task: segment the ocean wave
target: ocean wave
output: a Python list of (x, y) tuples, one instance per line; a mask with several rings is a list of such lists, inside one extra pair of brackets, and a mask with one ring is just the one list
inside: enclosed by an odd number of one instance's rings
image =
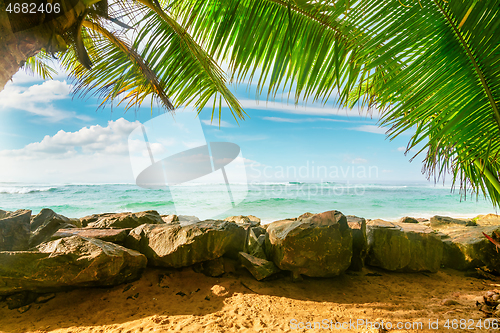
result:
[(0, 189), (0, 193), (9, 194), (26, 194), (40, 192), (52, 192), (57, 190), (59, 188), (55, 187), (40, 187), (36, 188), (30, 187), (1, 187)]
[(167, 200), (163, 200), (161, 201), (153, 201), (141, 202), (129, 203), (121, 205), (121, 208), (130, 209), (136, 208), (137, 209), (141, 208), (154, 207), (162, 207), (172, 205), (175, 203), (172, 201)]

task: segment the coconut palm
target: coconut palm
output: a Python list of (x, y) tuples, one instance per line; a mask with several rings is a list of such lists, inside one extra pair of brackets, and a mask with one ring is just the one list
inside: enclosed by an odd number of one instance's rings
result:
[(211, 0), (206, 1), (184, 0), (172, 8), (182, 19), (183, 24), (218, 61), (224, 60), (231, 64), (230, 69), (235, 79), (255, 78), (261, 91), (266, 87), (268, 96), (275, 96), (278, 91), (288, 91), (295, 100), (334, 100), (343, 106), (352, 106), (357, 103), (382, 112), (381, 125), (389, 126), (388, 137), (393, 138), (408, 131), (412, 134), (406, 152), (419, 148), (414, 154), (425, 153), (423, 169), (429, 177), (440, 177), (451, 171), (455, 184), (459, 184), (463, 194), (470, 190), (488, 195), (496, 206), (500, 201), (499, 165), (500, 141), (500, 1), (395, 0), (391, 1), (363, 0), (358, 1), (254, 0), (229, 1)]
[[(351, 107), (357, 105), (382, 112), (381, 125), (389, 126), (388, 136), (392, 138), (406, 132), (412, 133), (406, 152), (418, 148), (416, 154), (425, 152), (424, 171), (437, 178), (450, 171), (464, 193), (469, 189), (487, 194), (495, 205), (500, 203), (499, 163), (500, 141), (500, 18), (500, 1), (390, 0), (386, 1), (366, 0), (313, 1), (307, 0), (168, 0), (162, 1), (142, 0), (131, 2), (116, 0), (112, 3), (82, 2), (84, 6), (74, 13), (66, 24), (75, 28), (62, 31), (59, 26), (46, 28), (44, 43), (24, 37), (33, 46), (46, 45), (44, 51), (29, 59), (25, 65), (49, 76), (50, 70), (44, 63), (44, 57), (56, 51), (64, 66), (78, 80), (77, 91), (98, 93), (105, 101), (126, 99), (129, 106), (139, 104), (151, 96), (167, 108), (194, 102), (200, 111), (209, 102), (213, 110), (224, 101), (234, 112), (235, 117), (243, 117), (243, 111), (226, 87), (225, 76), (217, 65), (223, 61), (229, 64), (230, 79), (237, 82), (257, 82), (259, 92), (271, 97), (285, 91), (293, 101), (319, 101)], [(135, 27), (133, 38), (127, 38), (131, 33), (127, 26)], [(127, 33), (122, 33), (115, 27), (124, 28)]]
[[(95, 94), (102, 98), (103, 104), (114, 101), (125, 102), (127, 108), (140, 105), (145, 101), (157, 102), (160, 107), (172, 110), (181, 105), (192, 104), (200, 110), (211, 100), (217, 101), (223, 99), (233, 112), (236, 118), (242, 118), (244, 113), (238, 102), (227, 87), (224, 73), (210, 55), (198, 45), (179, 23), (157, 1), (145, 0), (132, 1), (56, 0), (61, 9), (59, 15), (14, 13), (11, 5), (9, 13), (2, 11), (0, 19), (2, 39), (1, 51), (3, 72), (0, 76), (0, 88), (4, 85), (21, 66), (49, 79), (54, 72), (48, 60), (53, 57), (57, 58), (62, 66), (76, 81), (75, 92)], [(147, 30), (153, 26), (160, 34)], [(6, 2), (0, 4), (0, 8), (7, 8)], [(35, 0), (38, 6), (46, 1)]]

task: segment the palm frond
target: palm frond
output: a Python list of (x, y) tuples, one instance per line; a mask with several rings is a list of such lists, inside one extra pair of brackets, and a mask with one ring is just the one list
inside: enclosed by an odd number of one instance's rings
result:
[(267, 96), (273, 96), (280, 90), (295, 91), (295, 103), (302, 99), (327, 100), (333, 97), (339, 104), (351, 106), (355, 103), (382, 108), (384, 112), (381, 124), (391, 128), (389, 135), (392, 139), (404, 132), (413, 131), (408, 149), (424, 145), (420, 153), (426, 152), (424, 171), (438, 179), (449, 171), (465, 193), (470, 190), (487, 194), (496, 205), (500, 203), (499, 163), (500, 141), (500, 1), (465, 1), (423, 0), (410, 2), (367, 0), (340, 0), (335, 2), (268, 0), (210, 0), (206, 1), (180, 0), (171, 9), (193, 35), (216, 59), (227, 61), (236, 81), (253, 80), (260, 69), (258, 80), (259, 90), (268, 87)]
[(44, 79), (52, 79), (54, 74), (58, 74), (56, 70), (47, 63), (51, 62), (53, 60), (51, 56), (43, 50), (42, 50), (35, 55), (27, 59), (23, 66), (23, 67), (27, 72), (32, 74), (37, 75)]

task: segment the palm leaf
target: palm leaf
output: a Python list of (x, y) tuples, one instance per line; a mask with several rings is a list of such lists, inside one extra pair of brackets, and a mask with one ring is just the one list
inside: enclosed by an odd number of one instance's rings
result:
[[(384, 111), (381, 124), (391, 128), (389, 136), (393, 138), (407, 131), (414, 131), (407, 149), (423, 145), (421, 153), (425, 152), (424, 171), (437, 179), (451, 171), (455, 185), (459, 183), (464, 195), (469, 190), (488, 194), (494, 204), (500, 203), (499, 163), (500, 141), (500, 115), (499, 111), (500, 91), (500, 1), (468, 1), (420, 0), (403, 5), (398, 1), (381, 2), (376, 0), (323, 2), (309, 1), (250, 0), (232, 1), (217, 0), (207, 1), (183, 0), (174, 7), (174, 11), (199, 42), (218, 59), (229, 62), (234, 76), (238, 81), (253, 80), (256, 73), (260, 71), (258, 79), (259, 89), (268, 86), (268, 96), (273, 96), (280, 90), (295, 90), (295, 103), (301, 99), (326, 100), (334, 97), (339, 104), (352, 106), (356, 103), (377, 107)], [(292, 30), (294, 43), (290, 53), (289, 39)]]
[(45, 80), (46, 79), (52, 79), (54, 74), (58, 74), (56, 70), (47, 63), (54, 60), (49, 54), (44, 51), (46, 50), (42, 50), (35, 55), (27, 59), (23, 67), (26, 71), (32, 74), (37, 75), (41, 77)]
[[(117, 101), (121, 103), (127, 101), (126, 108), (140, 105), (150, 97), (164, 107), (171, 109), (184, 105), (193, 104), (200, 112), (211, 99), (223, 98), (232, 109), (236, 117), (242, 118), (244, 113), (236, 99), (227, 88), (224, 74), (210, 56), (193, 41), (182, 27), (173, 20), (164, 12), (150, 3), (146, 7), (136, 3), (132, 9), (123, 4), (118, 11), (112, 4), (108, 9), (110, 16), (119, 17), (130, 10), (140, 13), (141, 20), (131, 20), (123, 24), (133, 24), (139, 32), (132, 34), (133, 39), (119, 31), (105, 29), (107, 18), (91, 10), (81, 30), (82, 40), (91, 60), (94, 64), (92, 70), (88, 70), (81, 63), (73, 61), (78, 53), (74, 47), (62, 55), (62, 62), (76, 80), (75, 91), (83, 96), (90, 94), (98, 95), (103, 101), (103, 105)], [(170, 103), (170, 99), (175, 101), (175, 105)]]

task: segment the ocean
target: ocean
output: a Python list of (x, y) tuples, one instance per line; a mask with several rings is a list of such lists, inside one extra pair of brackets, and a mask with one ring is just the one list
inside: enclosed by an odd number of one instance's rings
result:
[[(306, 212), (317, 213), (329, 210), (338, 210), (347, 215), (356, 215), (364, 218), (394, 220), (403, 216), (422, 217), (430, 217), (434, 215), (443, 215), (457, 217), (473, 217), (479, 214), (496, 213), (492, 203), (484, 199), (468, 196), (466, 201), (456, 190), (453, 194), (449, 186), (435, 185), (428, 183), (379, 183), (355, 184), (328, 182), (317, 183), (285, 182), (281, 183), (266, 183), (232, 184), (231, 188), (234, 197), (245, 198), (233, 208), (226, 211), (223, 204), (225, 198), (220, 194), (227, 191), (226, 184), (192, 184), (188, 186), (179, 186), (176, 190), (177, 195), (175, 203), (169, 189), (144, 189), (132, 184), (61, 184), (57, 185), (43, 184), (0, 183), (0, 210), (32, 209), (34, 215), (44, 208), (50, 208), (60, 214), (70, 217), (81, 217), (95, 213), (155, 210), (162, 214), (180, 213), (184, 215), (194, 215), (201, 219), (214, 218), (223, 218), (233, 215), (254, 215), (262, 219), (264, 223), (291, 217), (296, 217)], [(185, 207), (183, 212), (176, 212), (176, 203)]]

